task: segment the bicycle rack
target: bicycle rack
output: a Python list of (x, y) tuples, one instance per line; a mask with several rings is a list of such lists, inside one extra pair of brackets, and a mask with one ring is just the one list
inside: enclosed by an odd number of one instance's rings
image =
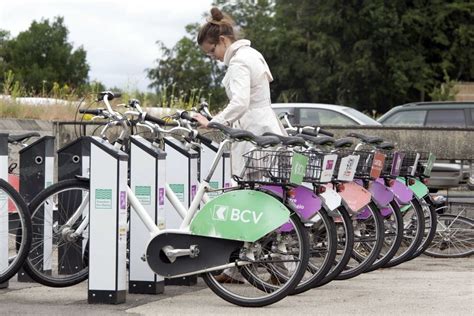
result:
[[(166, 181), (167, 183), (183, 205), (187, 208), (189, 207), (193, 198), (196, 193), (199, 179), (198, 176), (198, 165), (199, 153), (193, 149), (189, 149), (181, 142), (171, 137), (165, 137), (165, 151), (167, 155), (166, 166)], [(177, 213), (169, 201), (165, 198), (165, 228), (179, 228), (182, 221), (182, 219)], [(193, 285), (197, 283), (197, 276), (184, 277), (171, 279), (165, 279), (165, 285)]]
[[(231, 183), (230, 157), (230, 153), (226, 152), (223, 156), (219, 162), (217, 167), (213, 175), (209, 184), (210, 188), (214, 189), (221, 188), (226, 188), (230, 187)], [(213, 160), (218, 150), (218, 145), (214, 143), (210, 144), (202, 144), (202, 150), (200, 151), (199, 166), (200, 174), (199, 178), (201, 179), (208, 175)], [(211, 198), (215, 197), (221, 193), (217, 192), (209, 192), (208, 195)]]
[[(0, 216), (0, 269), (8, 267), (9, 248), (8, 243), (9, 220), (9, 216)], [(0, 178), (8, 182), (8, 133), (0, 133)], [(0, 214), (8, 214), (8, 203), (6, 202), (6, 198), (0, 191)], [(8, 281), (0, 284), (0, 289), (7, 288), (9, 284)]]
[[(58, 181), (73, 179), (77, 176), (89, 177), (90, 149), (90, 138), (83, 136), (67, 144), (57, 151), (58, 159)], [(82, 270), (84, 262), (82, 257), (87, 246), (88, 238), (77, 241), (75, 247), (71, 247), (67, 245), (58, 246), (58, 258), (68, 258), (63, 261), (69, 263), (66, 265), (58, 266), (58, 272), (65, 274), (72, 274)], [(64, 225), (66, 220), (72, 216), (75, 210), (79, 207), (81, 199), (73, 197), (73, 194), (78, 194), (78, 192), (63, 193), (57, 197), (60, 198), (59, 205), (67, 205), (61, 201), (66, 200), (69, 207), (61, 211), (66, 215), (62, 216), (57, 219), (59, 225)], [(85, 217), (90, 210), (86, 207), (82, 216)], [(74, 249), (82, 249), (82, 254), (76, 251)], [(83, 235), (88, 236), (87, 227)], [(75, 205), (69, 201), (76, 201)]]
[[(142, 137), (138, 136), (131, 136), (130, 161), (130, 186), (135, 195), (154, 221), (160, 228), (164, 228), (165, 198), (166, 153)], [(129, 225), (130, 229), (129, 244), (129, 293), (144, 294), (159, 294), (164, 292), (164, 278), (156, 275), (142, 259), (143, 254), (146, 252), (146, 246), (150, 238), (150, 234), (136, 213), (130, 210), (130, 216)]]
[[(30, 203), (37, 194), (47, 187), (53, 184), (54, 164), (54, 142), (55, 138), (52, 136), (45, 136), (19, 151), (20, 160), (19, 177), (20, 178), (19, 191), (26, 203)], [(44, 211), (44, 217), (43, 222), (33, 222), (34, 231), (34, 235), (38, 235), (51, 236), (52, 232), (53, 214), (52, 207)], [(18, 273), (18, 282), (34, 282), (22, 268)], [(48, 244), (44, 243), (34, 250), (38, 252), (50, 253), (52, 248), (52, 243)], [(49, 256), (44, 256), (44, 260), (42, 269), (46, 272), (51, 269), (51, 262), (48, 260)], [(53, 240), (50, 238), (45, 238), (45, 240)], [(34, 237), (32, 242), (35, 243)]]
[(115, 148), (108, 142), (97, 137), (91, 137), (90, 160), (89, 241), (89, 270), (88, 303), (120, 304), (126, 301), (126, 259), (127, 237), (127, 193), (128, 155)]

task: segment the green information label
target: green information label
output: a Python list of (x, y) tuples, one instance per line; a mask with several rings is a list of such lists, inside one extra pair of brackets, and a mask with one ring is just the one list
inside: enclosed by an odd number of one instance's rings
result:
[(149, 186), (135, 186), (135, 194), (140, 203), (144, 205), (150, 205), (151, 203), (151, 187)]
[(112, 190), (110, 189), (96, 189), (95, 192), (95, 205), (96, 209), (112, 209)]
[[(217, 181), (210, 181), (209, 185), (210, 189), (218, 189), (219, 187), (219, 182)], [(209, 198), (214, 198), (221, 194), (217, 191), (213, 192), (208, 192), (207, 194)]]
[(293, 153), (292, 161), (292, 165), (290, 177), (290, 182), (297, 185), (301, 184), (306, 173), (306, 169), (308, 162), (308, 157), (298, 153)]
[(423, 174), (428, 177), (432, 174), (431, 173), (434, 163), (436, 159), (435, 155), (434, 154), (430, 152), (428, 159), (428, 160), (424, 169), (424, 170)]
[(180, 201), (183, 202), (185, 201), (184, 196), (185, 198), (184, 191), (184, 184), (169, 184), (169, 185), (171, 189), (175, 194)]

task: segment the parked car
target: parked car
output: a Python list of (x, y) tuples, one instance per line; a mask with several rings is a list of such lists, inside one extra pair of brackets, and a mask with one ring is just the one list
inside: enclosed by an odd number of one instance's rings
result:
[[(377, 120), (384, 125), (407, 126), (461, 127), (474, 128), (474, 102), (463, 102), (448, 101), (444, 102), (420, 102), (410, 103), (394, 107)], [(460, 183), (473, 181), (468, 178), (473, 178), (468, 164), (461, 166), (461, 161), (439, 161), (433, 165), (432, 175), (429, 184), (431, 188), (443, 188), (459, 186)]]
[(276, 103), (271, 105), (277, 114), (288, 112), (293, 115), (290, 119), (290, 123), (298, 125), (310, 125), (314, 126), (321, 125), (382, 125), (375, 120), (353, 108), (337, 105), (314, 103)]
[(474, 127), (474, 102), (462, 102), (449, 101), (445, 102), (420, 102), (410, 103), (394, 107), (377, 120), (384, 125), (409, 126), (437, 126), (460, 127)]

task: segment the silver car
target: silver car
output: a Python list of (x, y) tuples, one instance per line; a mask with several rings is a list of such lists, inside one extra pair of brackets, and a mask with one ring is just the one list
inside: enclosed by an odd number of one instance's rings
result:
[(292, 124), (301, 125), (312, 125), (310, 126), (327, 125), (381, 125), (380, 123), (366, 115), (353, 108), (337, 105), (314, 103), (275, 103), (271, 105), (277, 114), (288, 112), (292, 114), (290, 121)]

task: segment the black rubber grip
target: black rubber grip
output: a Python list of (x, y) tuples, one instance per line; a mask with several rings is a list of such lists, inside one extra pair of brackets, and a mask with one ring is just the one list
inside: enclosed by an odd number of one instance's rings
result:
[(97, 116), (102, 114), (103, 110), (101, 109), (79, 109), (79, 113), (84, 114), (91, 114)]
[(197, 134), (196, 138), (198, 138), (201, 142), (209, 145), (212, 144), (212, 140), (211, 139), (207, 137), (202, 135), (203, 134)]
[(326, 135), (327, 136), (334, 137), (334, 134), (328, 131), (324, 130), (320, 128), (318, 132), (320, 134)]
[(182, 113), (181, 111), (180, 117), (183, 119), (187, 120), (191, 122), (196, 122), (196, 120), (192, 117), (191, 116), (187, 111), (183, 111)]
[(318, 133), (313, 132), (315, 131), (306, 130), (308, 129), (303, 129), (301, 132), (301, 134), (303, 134), (315, 137), (319, 136), (316, 134)]
[(150, 113), (146, 113), (144, 120), (152, 122), (163, 126), (166, 125), (167, 125), (167, 123), (166, 121), (162, 119), (149, 114)]

